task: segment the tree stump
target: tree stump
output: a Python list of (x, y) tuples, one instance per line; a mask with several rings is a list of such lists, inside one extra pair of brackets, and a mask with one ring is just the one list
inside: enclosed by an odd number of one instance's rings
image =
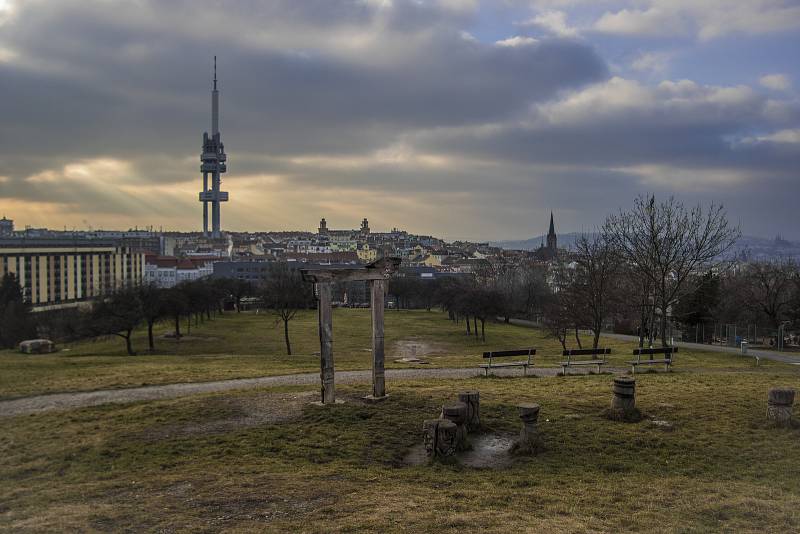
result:
[(525, 454), (535, 454), (543, 449), (541, 437), (538, 431), (538, 417), (540, 409), (540, 405), (531, 403), (523, 403), (518, 405), (519, 415), (522, 425), (518, 442), (514, 446), (514, 451)]
[(446, 405), (442, 407), (442, 418), (451, 421), (456, 424), (457, 428), (456, 443), (457, 450), (465, 450), (468, 448), (467, 443), (467, 429), (466, 425), (468, 409), (466, 404), (463, 402), (457, 402), (451, 405)]
[(791, 388), (774, 388), (769, 390), (767, 412), (767, 418), (772, 424), (782, 427), (788, 427), (792, 425), (792, 416), (793, 404), (795, 396), (795, 390)]
[(444, 419), (434, 419), (424, 421), (423, 428), (423, 436), (426, 453), (429, 458), (442, 458), (449, 457), (455, 454), (457, 446), (457, 425), (451, 421)]
[(466, 426), (468, 431), (474, 431), (480, 429), (479, 398), (479, 391), (466, 391), (459, 393), (458, 400), (466, 405), (467, 409), (466, 416)]

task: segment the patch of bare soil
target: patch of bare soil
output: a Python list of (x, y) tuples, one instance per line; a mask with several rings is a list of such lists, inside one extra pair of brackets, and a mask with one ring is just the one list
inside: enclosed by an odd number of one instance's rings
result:
[(430, 342), (416, 339), (404, 339), (395, 341), (392, 347), (390, 355), (398, 361), (403, 361), (407, 363), (428, 363), (421, 359), (421, 357), (429, 356), (445, 352), (443, 347)]
[(299, 417), (302, 413), (302, 409), (317, 397), (318, 393), (310, 391), (295, 393), (267, 393), (255, 396), (239, 397), (222, 400), (224, 411), (232, 414), (227, 417), (200, 422), (163, 426), (148, 430), (145, 437), (149, 440), (160, 440), (199, 434), (219, 434), (260, 425), (288, 421)]

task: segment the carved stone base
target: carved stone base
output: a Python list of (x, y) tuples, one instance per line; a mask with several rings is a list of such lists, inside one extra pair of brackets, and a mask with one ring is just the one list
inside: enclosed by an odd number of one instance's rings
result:
[(480, 396), (478, 391), (465, 391), (458, 394), (458, 400), (466, 405), (467, 409), (465, 423), (468, 431), (477, 431), (480, 427)]
[(466, 423), (467, 417), (467, 405), (462, 402), (457, 402), (451, 405), (445, 405), (442, 409), (442, 418), (453, 422), (457, 427), (456, 445), (458, 451), (468, 450), (467, 431)]
[(793, 404), (795, 396), (795, 390), (791, 388), (774, 388), (769, 391), (767, 411), (767, 420), (776, 426), (783, 427), (789, 427), (793, 426), (792, 418), (793, 412)]
[(513, 448), (514, 452), (520, 454), (536, 454), (543, 450), (543, 443), (538, 430), (538, 418), (540, 407), (538, 404), (526, 403), (517, 405), (522, 426), (519, 437)]
[(346, 402), (342, 399), (336, 399), (335, 402), (331, 403), (324, 403), (321, 401), (315, 401), (311, 402), (312, 405), (319, 406), (329, 406), (343, 404)]
[(446, 458), (454, 455), (457, 447), (457, 425), (451, 421), (444, 419), (433, 419), (424, 421), (423, 426), (423, 436), (426, 453), (429, 458)]
[(611, 406), (612, 410), (632, 411), (635, 407), (635, 379), (630, 377), (615, 377), (613, 384), (613, 396)]

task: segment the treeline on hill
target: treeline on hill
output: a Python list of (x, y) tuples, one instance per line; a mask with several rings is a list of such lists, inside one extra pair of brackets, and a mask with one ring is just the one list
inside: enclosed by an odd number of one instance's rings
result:
[(22, 292), (14, 275), (5, 275), (0, 288), (0, 338), (3, 348), (12, 348), (22, 340), (37, 335), (60, 341), (107, 336), (117, 336), (124, 340), (127, 353), (134, 356), (133, 333), (138, 328), (146, 325), (148, 336), (148, 350), (155, 352), (154, 326), (161, 321), (170, 321), (174, 328), (171, 335), (179, 338), (190, 333), (192, 327), (223, 313), (227, 303), (238, 312), (245, 297), (253, 298), (279, 322), (283, 323), (287, 354), (291, 354), (289, 323), (295, 316), (297, 311), (314, 305), (312, 286), (303, 282), (299, 272), (290, 269), (284, 264), (274, 264), (271, 269), (267, 282), (256, 286), (242, 280), (222, 278), (208, 278), (184, 282), (170, 288), (160, 288), (154, 285), (127, 286), (119, 288), (85, 307), (51, 311), (32, 314), (22, 299)]
[(689, 208), (672, 198), (660, 203), (653, 196), (637, 198), (632, 209), (612, 214), (597, 231), (580, 237), (571, 252), (546, 265), (512, 255), (485, 260), (472, 277), (425, 279), (405, 277), (391, 280), (389, 290), (400, 308), (438, 306), (446, 310), (454, 321), (464, 321), (468, 332), (478, 335), (477, 322), (481, 324), (480, 336), (485, 339), (484, 322), (500, 317), (525, 319), (539, 323), (566, 349), (573, 337), (576, 347), (583, 348), (579, 330), (592, 331), (592, 347), (597, 348), (601, 331), (608, 328), (621, 333), (638, 334), (640, 346), (652, 346), (658, 339), (664, 347), (669, 344), (673, 326), (679, 328), (689, 340), (698, 323), (711, 321), (736, 323), (743, 320), (777, 329), (781, 324), (800, 328), (800, 268), (792, 261), (757, 262), (744, 264), (722, 261), (722, 256), (739, 237), (739, 230), (728, 223), (724, 210), (716, 205)]

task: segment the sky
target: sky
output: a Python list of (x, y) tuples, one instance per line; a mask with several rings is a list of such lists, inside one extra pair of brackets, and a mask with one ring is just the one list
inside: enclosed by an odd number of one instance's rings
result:
[(355, 228), (367, 216), (374, 232), (397, 228), (454, 239), (490, 240), (527, 238), (545, 233), (552, 209), (558, 232), (591, 231), (611, 212), (630, 207), (636, 195), (674, 196), (688, 205), (721, 203), (746, 235), (800, 239), (800, 3), (796, 0), (228, 0), (0, 0), (0, 212), (21, 227), (120, 229), (150, 226), (176, 230), (199, 230), (202, 222), (200, 152), (203, 132), (209, 130), (213, 55), (218, 56), (222, 140), (228, 155), (228, 171), (222, 180), (231, 200), (221, 208), (225, 230), (314, 230), (323, 216), (331, 228)]

